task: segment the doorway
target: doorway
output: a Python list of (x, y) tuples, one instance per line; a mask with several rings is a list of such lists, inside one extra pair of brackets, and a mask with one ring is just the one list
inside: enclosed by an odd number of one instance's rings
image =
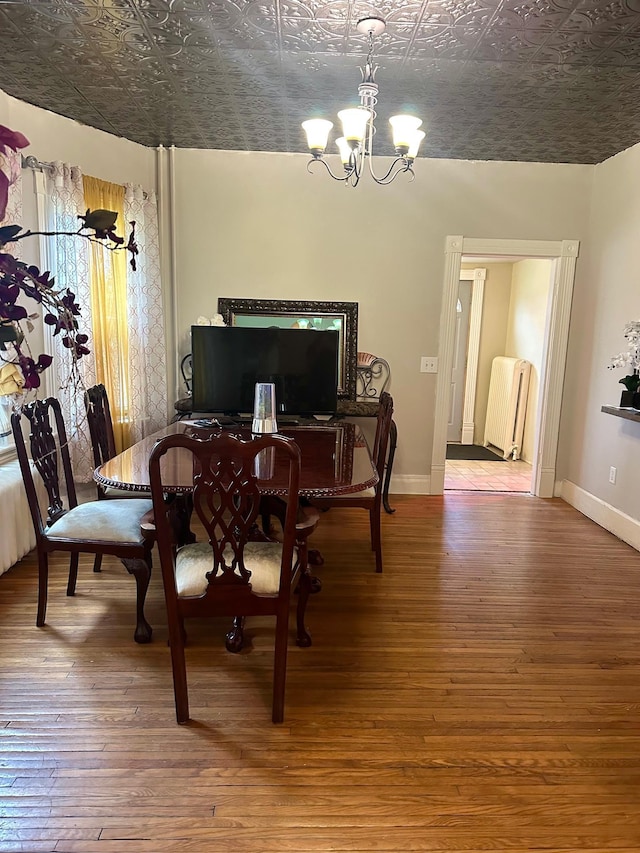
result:
[[(543, 348), (549, 316), (548, 310), (553, 261), (547, 258), (470, 258), (463, 255), (456, 310), (456, 328), (451, 387), (451, 419), (448, 426), (444, 490), (500, 491), (531, 492), (532, 462), (539, 417), (538, 402)], [(476, 278), (482, 278), (482, 299), (476, 301), (477, 317), (472, 341), (466, 344), (470, 322), (470, 289)], [(510, 373), (505, 373), (507, 363), (517, 370), (517, 380), (510, 391)], [(469, 366), (470, 382), (465, 382), (465, 365)], [(462, 431), (462, 408), (467, 414)]]
[(451, 236), (446, 239), (444, 286), (440, 321), (439, 366), (436, 389), (435, 421), (431, 471), (431, 494), (442, 494), (444, 490), (447, 434), (451, 413), (451, 373), (454, 357), (458, 286), (463, 255), (475, 257), (524, 259), (529, 258), (550, 258), (553, 262), (553, 269), (548, 319), (543, 347), (539, 394), (539, 427), (533, 452), (531, 490), (534, 495), (542, 497), (553, 497), (555, 484), (555, 469), (561, 401), (571, 302), (579, 243), (573, 240), (558, 241), (492, 240)]

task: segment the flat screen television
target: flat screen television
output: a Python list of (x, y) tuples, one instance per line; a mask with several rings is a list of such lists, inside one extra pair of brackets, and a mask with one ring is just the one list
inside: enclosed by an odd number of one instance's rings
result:
[(338, 354), (339, 332), (332, 330), (199, 326), (192, 326), (192, 408), (194, 412), (236, 414), (253, 412), (255, 382), (271, 382), (275, 383), (277, 414), (299, 415), (334, 414), (337, 407)]

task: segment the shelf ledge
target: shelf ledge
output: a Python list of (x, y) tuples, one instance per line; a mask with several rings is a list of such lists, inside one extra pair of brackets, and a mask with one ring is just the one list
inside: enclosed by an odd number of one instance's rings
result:
[(640, 422), (640, 410), (633, 408), (627, 408), (602, 405), (601, 411), (608, 414), (628, 420)]

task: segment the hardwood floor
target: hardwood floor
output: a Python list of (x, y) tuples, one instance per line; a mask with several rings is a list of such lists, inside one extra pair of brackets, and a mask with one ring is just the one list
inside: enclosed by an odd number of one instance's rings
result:
[(160, 577), (156, 564), (146, 613), (155, 630), (151, 645), (134, 644), (134, 582), (115, 560), (105, 559), (103, 575), (92, 575), (90, 559), (82, 561), (76, 597), (66, 598), (66, 559), (52, 572), (46, 628), (36, 629), (35, 560), (30, 557), (0, 578), (0, 787), (0, 851), (75, 853), (274, 853), (442, 851), (506, 852), (640, 851), (640, 555), (560, 501), (491, 493), (392, 497), (396, 515), (383, 515), (384, 574), (375, 575), (365, 511), (329, 511), (312, 539), (324, 554), (323, 591), (309, 602), (308, 623), (315, 644), (306, 650), (290, 645), (285, 724), (270, 723), (273, 632), (267, 619), (247, 623), (253, 648), (235, 657), (223, 649), (224, 621), (195, 621), (189, 627), (188, 670), (193, 723), (176, 726)]

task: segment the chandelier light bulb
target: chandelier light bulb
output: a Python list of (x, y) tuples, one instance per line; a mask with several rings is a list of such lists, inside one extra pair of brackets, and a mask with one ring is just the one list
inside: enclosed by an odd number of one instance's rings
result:
[(367, 124), (372, 115), (370, 110), (360, 107), (342, 110), (338, 113), (338, 117), (342, 123), (343, 135), (347, 142), (353, 147), (357, 144), (361, 144), (364, 140), (366, 132)]
[(413, 139), (415, 133), (422, 123), (421, 119), (408, 115), (397, 115), (392, 117), (388, 120), (392, 127), (394, 148), (398, 151), (407, 152)]
[(333, 123), (324, 119), (311, 119), (302, 123), (302, 127), (305, 131), (309, 148), (314, 157), (321, 156), (326, 148), (328, 140), (328, 135), (333, 127)]
[(343, 166), (348, 167), (350, 163), (352, 152), (351, 148), (345, 137), (340, 137), (335, 140), (338, 148)]
[(410, 142), (408, 151), (406, 156), (408, 160), (414, 160), (417, 155), (419, 147), (426, 134), (423, 130), (416, 130)]

